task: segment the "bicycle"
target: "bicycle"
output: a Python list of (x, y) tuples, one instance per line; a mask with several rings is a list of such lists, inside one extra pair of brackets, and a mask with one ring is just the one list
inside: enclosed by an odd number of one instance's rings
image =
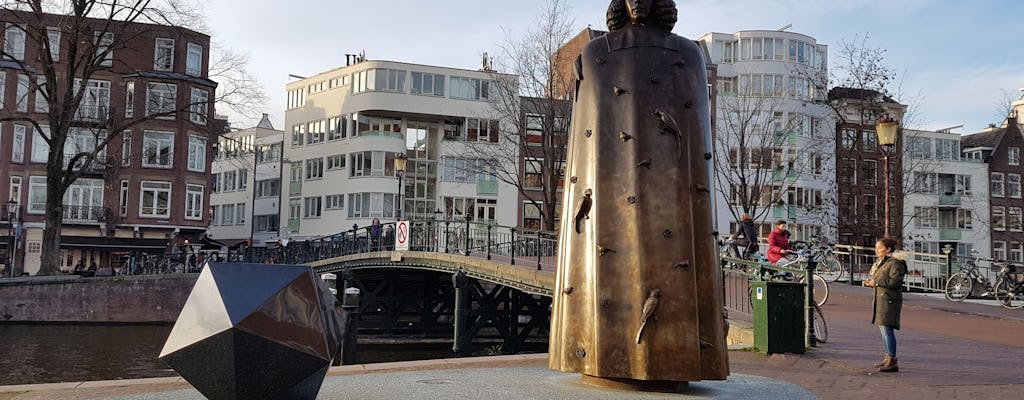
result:
[[(812, 274), (815, 280), (815, 301), (811, 303), (813, 304), (812, 319), (812, 327), (814, 331), (816, 340), (821, 343), (826, 343), (828, 338), (828, 328), (821, 307), (827, 299), (828, 295), (828, 286), (826, 281), (821, 277), (816, 274)], [(767, 280), (785, 281), (803, 283), (804, 281), (804, 275), (800, 275), (799, 278), (794, 278), (792, 273), (775, 271), (768, 268), (762, 269), (762, 275), (766, 274)], [(805, 261), (807, 257), (800, 253), (797, 259), (783, 265), (785, 267), (801, 261)], [(753, 310), (753, 286), (748, 289), (748, 303)], [(758, 253), (754, 254), (766, 264), (770, 264)], [(819, 286), (822, 287), (823, 296), (819, 297)]]
[[(829, 294), (829, 290), (828, 281), (821, 276), (816, 272), (811, 275), (814, 280), (814, 303), (818, 306), (824, 305), (828, 298)], [(798, 274), (794, 277), (792, 273), (784, 273), (780, 274), (775, 270), (767, 269), (771, 275), (767, 278), (773, 279), (781, 277), (782, 280), (800, 283), (805, 283), (805, 274)], [(798, 267), (797, 263), (808, 261), (806, 251), (791, 252), (798, 257), (784, 264), (776, 265), (777, 267), (790, 268)], [(754, 253), (754, 257), (762, 264), (773, 265), (759, 253)]]
[(1003, 266), (997, 279), (994, 288), (995, 297), (1003, 307), (1011, 309), (1019, 309), (1024, 307), (1024, 277), (1022, 273), (1018, 273), (1016, 266), (1010, 264)]
[(843, 274), (845, 269), (843, 263), (835, 253), (835, 245), (824, 238), (815, 235), (811, 237), (812, 243), (798, 241), (794, 242), (794, 247), (805, 249), (809, 250), (813, 258), (818, 260), (816, 266), (815, 273), (822, 276), (829, 282), (836, 282)]
[(979, 261), (985, 261), (992, 262), (996, 260), (988, 258), (981, 258), (978, 251), (972, 249), (971, 254), (975, 257), (969, 260), (962, 266), (960, 271), (950, 276), (947, 280), (945, 287), (945, 296), (949, 301), (959, 302), (967, 298), (972, 292), (976, 283), (980, 285), (986, 290), (981, 296), (990, 296), (995, 290), (988, 280), (981, 276), (978, 266)]

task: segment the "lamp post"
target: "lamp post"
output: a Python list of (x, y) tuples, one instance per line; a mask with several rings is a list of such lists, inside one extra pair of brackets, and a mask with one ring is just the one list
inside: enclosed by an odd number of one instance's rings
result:
[(398, 203), (396, 209), (396, 221), (401, 221), (404, 209), (403, 190), (403, 179), (407, 164), (407, 156), (404, 152), (397, 155), (394, 162), (396, 173), (398, 176)]
[(898, 129), (898, 123), (888, 117), (876, 121), (876, 133), (885, 164), (884, 167), (884, 201), (885, 213), (884, 217), (885, 221), (884, 235), (885, 239), (890, 237), (890, 163), (890, 157), (895, 153), (895, 146)]
[(17, 244), (17, 240), (16, 236), (17, 232), (16, 219), (18, 212), (18, 203), (12, 198), (6, 203), (8, 216), (9, 228), (9, 236), (11, 241), (11, 245), (9, 249), (9, 276), (13, 279), (16, 260)]

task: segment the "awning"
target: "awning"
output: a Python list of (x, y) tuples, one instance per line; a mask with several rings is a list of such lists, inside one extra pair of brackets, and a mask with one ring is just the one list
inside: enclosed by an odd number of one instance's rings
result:
[(61, 248), (74, 248), (95, 249), (113, 251), (130, 251), (134, 250), (146, 252), (162, 252), (166, 250), (167, 246), (167, 239), (124, 238), (92, 237), (66, 236), (62, 236), (61, 241)]
[(202, 250), (214, 250), (219, 251), (222, 247), (233, 248), (237, 247), (237, 245), (248, 240), (249, 239), (214, 239), (207, 236), (205, 236), (200, 239), (200, 243), (202, 243)]

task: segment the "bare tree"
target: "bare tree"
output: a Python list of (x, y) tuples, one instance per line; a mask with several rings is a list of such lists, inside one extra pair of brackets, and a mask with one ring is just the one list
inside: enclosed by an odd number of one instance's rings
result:
[(997, 121), (1004, 120), (1009, 116), (1013, 114), (1014, 108), (1014, 103), (1024, 98), (1021, 94), (1021, 90), (1012, 90), (1002, 89), (997, 99), (993, 101), (994, 116)]
[(494, 60), (495, 71), (491, 90), (493, 97), (492, 110), (502, 119), (501, 146), (470, 145), (470, 152), (476, 157), (489, 161), (481, 164), (487, 168), (482, 173), (493, 174), (498, 180), (514, 186), (529, 202), (541, 210), (542, 230), (554, 230), (560, 200), (566, 153), (566, 138), (572, 106), (570, 102), (561, 98), (561, 94), (570, 93), (576, 78), (559, 72), (559, 68), (570, 63), (578, 55), (559, 50), (572, 38), (573, 21), (568, 4), (563, 0), (550, 0), (544, 10), (538, 15), (532, 28), (518, 38), (506, 28), (504, 41), (499, 44), (500, 53)]
[[(41, 255), (41, 275), (59, 273), (63, 198), (70, 186), (87, 172), (114, 166), (107, 156), (109, 144), (118, 142), (125, 131), (151, 120), (181, 113), (194, 113), (206, 119), (212, 109), (209, 104), (214, 98), (200, 98), (159, 105), (160, 96), (148, 96), (146, 110), (127, 117), (125, 110), (116, 110), (96, 102), (87, 82), (107, 76), (112, 72), (149, 76), (153, 71), (136, 71), (124, 60), (113, 55), (139, 52), (139, 38), (144, 37), (152, 24), (174, 27), (198, 26), (202, 20), (200, 10), (187, 1), (115, 0), (74, 0), (55, 2), (36, 0), (5, 0), (0, 15), (7, 24), (7, 31), (23, 35), (23, 49), (5, 45), (2, 51), (3, 59), (14, 63), (31, 78), (18, 88), (18, 102), (26, 102), (30, 93), (35, 93), (37, 106), (34, 113), (6, 106), (0, 114), (0, 120), (27, 123), (47, 145), (45, 221)], [(196, 83), (213, 91), (215, 83), (203, 77), (195, 77)], [(25, 58), (25, 48), (35, 49), (39, 60)], [(215, 123), (208, 123), (210, 137), (216, 140)], [(253, 84), (241, 81), (240, 87)], [(236, 61), (235, 66), (244, 65)]]
[(735, 97), (719, 98), (719, 121), (714, 140), (717, 154), (715, 166), (717, 183), (716, 187), (722, 198), (728, 199), (729, 209), (736, 221), (743, 213), (749, 214), (756, 220), (766, 219), (773, 206), (781, 204), (803, 207), (804, 211), (817, 216), (824, 221), (828, 219), (826, 204), (828, 194), (823, 192), (808, 196), (809, 201), (789, 197), (796, 189), (801, 178), (829, 173), (832, 141), (825, 137), (799, 137), (813, 131), (810, 127), (800, 126), (797, 120), (783, 121), (783, 100), (778, 97), (742, 95)]

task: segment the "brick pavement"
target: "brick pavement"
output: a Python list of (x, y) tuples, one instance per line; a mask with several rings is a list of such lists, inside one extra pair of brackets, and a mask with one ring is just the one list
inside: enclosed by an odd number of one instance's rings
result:
[[(829, 341), (803, 354), (775, 354), (766, 356), (751, 351), (735, 350), (730, 352), (730, 366), (733, 373), (759, 376), (786, 381), (806, 388), (823, 399), (979, 399), (1024, 397), (1024, 373), (1020, 366), (1024, 360), (1024, 310), (1007, 310), (994, 304), (952, 303), (938, 296), (907, 294), (905, 301), (902, 330), (898, 331), (900, 372), (891, 374), (877, 373), (870, 365), (881, 358), (882, 352), (878, 329), (870, 324), (870, 289), (845, 285), (833, 285), (829, 303), (822, 308), (829, 324)], [(187, 384), (173, 377), (142, 380), (0, 387), (0, 399), (92, 399), (189, 388)], [(359, 365), (331, 368), (331, 376), (444, 368), (531, 367), (546, 365), (546, 354)]]

